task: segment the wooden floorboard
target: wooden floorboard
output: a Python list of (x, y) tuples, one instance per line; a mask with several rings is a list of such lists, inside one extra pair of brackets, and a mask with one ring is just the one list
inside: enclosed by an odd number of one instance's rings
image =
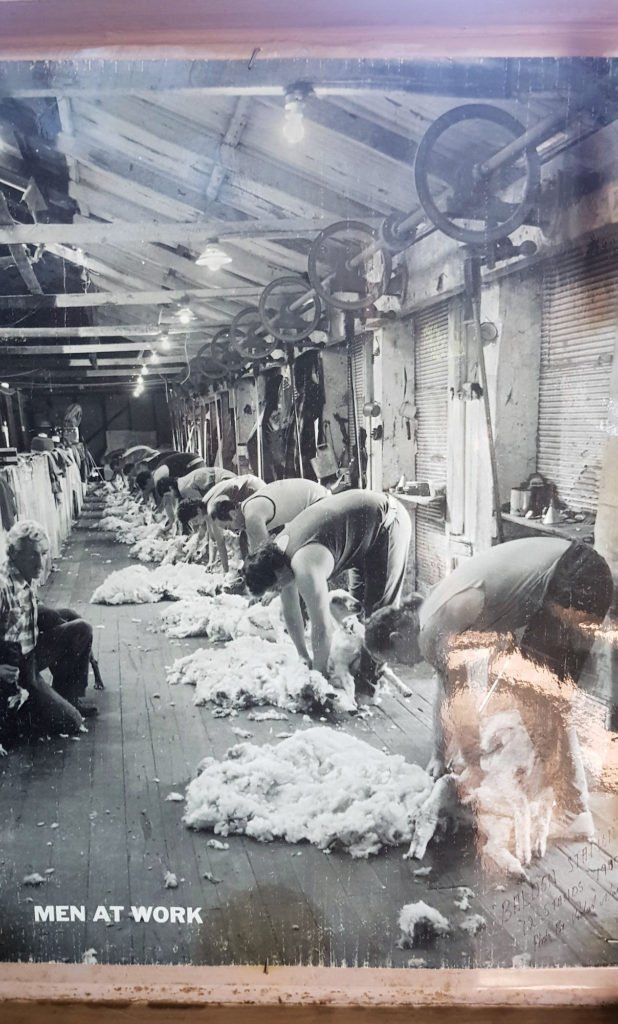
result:
[[(253, 743), (278, 743), (277, 734), (327, 723), (381, 749), (423, 763), (431, 751), (431, 708), (435, 683), (426, 666), (402, 671), (412, 696), (390, 695), (358, 716), (327, 716), (327, 722), (289, 713), (287, 722), (253, 722), (244, 711), (232, 718), (214, 718), (211, 708), (193, 706), (194, 688), (167, 684), (165, 669), (176, 658), (205, 645), (202, 639), (171, 641), (157, 629), (162, 606), (103, 607), (88, 604), (92, 591), (112, 570), (131, 563), (127, 551), (108, 536), (86, 528), (75, 530), (44, 589), (43, 601), (51, 606), (71, 606), (90, 620), (106, 691), (88, 693), (101, 711), (78, 740), (56, 738), (15, 748), (0, 763), (0, 820), (4, 829), (0, 868), (0, 958), (79, 961), (90, 948), (101, 963), (288, 964), (460, 967), (618, 964), (618, 846), (615, 823), (617, 797), (595, 792), (592, 802), (600, 835), (596, 844), (556, 844), (531, 872), (531, 884), (511, 882), (483, 871), (471, 828), (432, 842), (422, 863), (405, 860), (403, 845), (362, 861), (336, 850), (328, 855), (307, 844), (259, 843), (243, 836), (227, 836), (228, 850), (208, 848), (209, 833), (187, 830), (182, 823), (183, 803), (166, 800), (171, 792), (183, 792), (204, 755), (221, 758), (238, 741), (233, 727), (250, 729)], [(422, 899), (439, 910), (452, 922), (452, 935), (409, 949), (399, 948), (398, 918), (402, 905)], [(203, 924), (132, 922), (130, 906), (200, 907)], [(86, 906), (86, 922), (34, 924), (33, 903)], [(459, 927), (469, 914), (455, 905), (464, 885), (473, 892), (471, 911), (484, 915), (487, 927), (472, 937)], [(28, 888), (21, 883), (27, 873), (53, 868), (42, 887)], [(91, 920), (96, 907), (122, 906), (118, 921)], [(178, 888), (165, 888), (165, 871), (176, 874)], [(432, 867), (427, 876), (413, 874), (420, 867)]]

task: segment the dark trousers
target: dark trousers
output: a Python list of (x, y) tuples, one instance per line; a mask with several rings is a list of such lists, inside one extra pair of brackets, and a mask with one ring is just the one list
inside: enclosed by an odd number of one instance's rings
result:
[(409, 514), (403, 504), (391, 498), (391, 506), (375, 541), (367, 553), (363, 563), (348, 571), (348, 587), (353, 596), (362, 603), (365, 616), (369, 617), (375, 610), (390, 605), (399, 606), (404, 582), (411, 536), (411, 522)]
[(52, 675), (52, 683), (54, 690), (72, 704), (84, 696), (88, 681), (89, 662), (93, 635), (91, 625), (70, 609), (51, 609), (39, 604), (38, 611), (38, 620), (39, 636), (35, 651), (37, 670), (49, 668)]

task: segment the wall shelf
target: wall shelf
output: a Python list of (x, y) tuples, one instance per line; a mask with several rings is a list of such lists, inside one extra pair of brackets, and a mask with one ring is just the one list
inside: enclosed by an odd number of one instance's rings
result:
[(593, 539), (594, 533), (594, 518), (591, 517), (583, 522), (562, 522), (549, 525), (544, 524), (541, 519), (531, 519), (502, 512), (502, 520), (528, 531), (573, 540), (585, 541)]
[(436, 507), (444, 506), (446, 501), (446, 494), (426, 495), (410, 495), (392, 490), (387, 492), (404, 503), (414, 506), (431, 506)]

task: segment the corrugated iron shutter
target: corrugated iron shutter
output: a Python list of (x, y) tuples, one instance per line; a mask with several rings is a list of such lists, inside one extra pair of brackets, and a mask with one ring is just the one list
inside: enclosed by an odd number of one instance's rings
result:
[[(367, 371), (366, 338), (365, 334), (354, 337), (351, 343), (352, 376), (356, 406), (356, 415), (359, 426), (363, 425), (363, 418), (362, 409), (366, 399), (367, 383)], [(354, 423), (352, 411), (352, 397), (350, 394), (350, 422)]]
[(541, 351), (537, 466), (539, 472), (556, 485), (559, 499), (575, 510), (596, 511), (603, 454), (607, 439), (605, 424), (607, 419), (611, 372), (615, 344), (618, 304), (618, 238), (593, 243), (585, 250), (579, 249), (547, 262), (545, 267)]
[(368, 383), (368, 371), (367, 334), (362, 334), (354, 337), (350, 344), (350, 349), (354, 397), (356, 409), (354, 410), (352, 398), (352, 390), (348, 388), (348, 407), (349, 441), (350, 449), (348, 457), (352, 458), (352, 447), (357, 444), (356, 429), (357, 425), (359, 430), (365, 426), (365, 422), (363, 414), (363, 407), (367, 399)]
[[(416, 477), (418, 481), (430, 481), (435, 485), (445, 485), (447, 469), (448, 361), (448, 304), (444, 302), (419, 313), (414, 318), (415, 388), (416, 422)], [(444, 515), (439, 508), (418, 506), (415, 516), (416, 587), (424, 594), (445, 575), (447, 554)]]

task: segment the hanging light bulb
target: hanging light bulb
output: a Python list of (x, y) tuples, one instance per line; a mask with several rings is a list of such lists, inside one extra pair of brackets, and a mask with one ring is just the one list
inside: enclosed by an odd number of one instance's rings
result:
[(232, 262), (232, 258), (217, 245), (213, 243), (206, 246), (205, 250), (196, 258), (196, 265), (201, 266), (206, 266), (208, 270), (215, 272), (219, 270), (224, 266)]
[(150, 356), (150, 362), (153, 363), (157, 363), (160, 361), (158, 356), (156, 352), (153, 351)]
[(305, 131), (303, 112), (303, 96), (296, 90), (286, 93), (284, 120), (282, 131), (285, 139), (291, 145), (295, 145), (304, 139)]
[(160, 346), (162, 350), (169, 350), (171, 346), (169, 336), (166, 332), (160, 335), (159, 340)]
[(181, 324), (189, 324), (195, 317), (190, 307), (186, 306), (182, 306), (178, 311), (177, 316)]
[(147, 376), (149, 372), (147, 366), (143, 365), (141, 369), (141, 373), (142, 377)]
[(310, 84), (302, 81), (289, 86), (285, 95), (285, 108), (283, 128), (283, 135), (287, 142), (292, 145), (296, 144), (304, 138), (305, 131), (304, 116), (304, 108), (306, 100), (314, 94)]

